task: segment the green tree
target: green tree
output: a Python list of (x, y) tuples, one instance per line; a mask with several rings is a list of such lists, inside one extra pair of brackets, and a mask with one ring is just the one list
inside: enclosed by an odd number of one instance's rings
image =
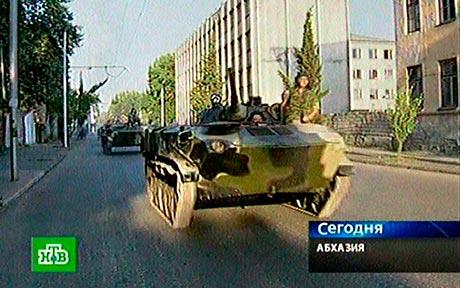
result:
[(120, 117), (124, 115), (124, 116), (128, 116), (130, 112), (133, 108), (139, 111), (141, 110), (145, 96), (145, 93), (136, 91), (124, 91), (117, 94), (114, 99), (111, 103), (108, 110), (109, 118), (115, 119)]
[(175, 121), (175, 55), (171, 53), (161, 56), (153, 62), (148, 71), (148, 88), (147, 93), (145, 93), (142, 105), (142, 110), (144, 113), (147, 121), (160, 122), (161, 110), (160, 112), (161, 106), (160, 97), (161, 89), (163, 88), (165, 103), (165, 115), (167, 124)]
[[(48, 120), (51, 128), (56, 118), (62, 123), (62, 76), (64, 72), (63, 61), (63, 31), (67, 31), (68, 39), (67, 53), (69, 58), (73, 53), (75, 48), (79, 47), (82, 37), (79, 27), (73, 24), (73, 16), (67, 6), (70, 0), (20, 0), (18, 8), (18, 42), (18, 50), (19, 108), (23, 111), (28, 111), (32, 109), (44, 106), (46, 113), (43, 120)], [(0, 40), (4, 45), (4, 56), (8, 55), (9, 42), (9, 1), (0, 1)], [(6, 68), (7, 89), (9, 89), (8, 70)], [(0, 109), (5, 107), (8, 102), (2, 101)], [(9, 59), (5, 56), (5, 65), (9, 67)], [(52, 134), (48, 137), (52, 138), (56, 135)], [(58, 125), (58, 129), (62, 128), (62, 125)], [(63, 135), (62, 130), (57, 133)]]
[(396, 96), (394, 109), (389, 109), (388, 114), (390, 119), (394, 134), (395, 140), (397, 141), (397, 145), (396, 150), (398, 154), (402, 152), (404, 144), (409, 136), (415, 131), (417, 123), (417, 117), (420, 112), (422, 108), (423, 98), (421, 97), (414, 97), (410, 89), (406, 88), (398, 92)]
[[(74, 49), (79, 46), (82, 38), (79, 27), (73, 24), (73, 16), (66, 5), (70, 0), (23, 0), (19, 6), (19, 55), (18, 59), (19, 69), (19, 97), (21, 110), (29, 110), (41, 104), (46, 104), (46, 110), (49, 116), (62, 116), (62, 79), (63, 67), (62, 63), (63, 31), (67, 29), (68, 37), (68, 45), (67, 50), (69, 58), (73, 53)], [(8, 1), (0, 1), (0, 39), (5, 45), (5, 55), (8, 55), (9, 14)]]
[[(321, 87), (322, 77), (321, 72), (322, 68), (319, 53), (319, 48), (315, 40), (315, 37), (312, 25), (313, 17), (312, 9), (309, 9), (306, 14), (306, 20), (304, 24), (302, 47), (294, 49), (297, 62), (297, 76), (304, 76), (308, 77), (309, 87), (300, 97), (291, 97), (290, 106), (291, 113), (288, 115), (288, 121), (292, 120), (293, 117), (297, 117), (303, 112), (310, 113), (314, 107), (318, 105), (321, 101), (328, 93), (328, 91), (323, 91)], [(279, 74), (283, 82), (285, 88), (291, 96), (295, 94), (295, 83), (283, 72), (279, 70)]]
[(200, 76), (198, 80), (194, 82), (194, 86), (191, 92), (191, 105), (193, 110), (198, 114), (200, 113), (210, 105), (210, 98), (212, 94), (221, 93), (224, 83), (222, 80), (221, 71), (217, 59), (217, 52), (214, 43), (209, 46), (208, 52), (204, 55), (200, 61), (200, 68), (201, 66)]

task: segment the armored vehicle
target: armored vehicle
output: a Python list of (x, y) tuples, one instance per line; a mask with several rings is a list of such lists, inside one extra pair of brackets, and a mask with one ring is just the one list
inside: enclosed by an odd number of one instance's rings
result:
[(234, 207), (258, 205), (285, 204), (315, 216), (322, 218), (331, 216), (351, 187), (350, 176), (353, 172), (353, 164), (346, 158), (344, 141), (340, 135), (324, 126), (309, 124), (294, 124), (284, 125), (276, 105), (269, 106), (261, 103), (260, 98), (252, 98), (249, 103), (243, 104), (238, 98), (234, 84), (233, 73), (229, 73), (230, 77), (231, 98), (230, 105), (224, 105), (219, 94), (211, 97), (212, 107), (203, 112), (200, 119), (195, 125), (174, 125), (146, 130), (145, 156), (146, 189), (150, 202), (166, 222), (174, 228), (184, 228), (190, 225), (193, 211), (199, 209)]
[(104, 154), (109, 155), (113, 153), (113, 148), (118, 147), (131, 147), (136, 146), (140, 147), (140, 151), (143, 151), (144, 135), (145, 128), (141, 126), (136, 125), (134, 126), (126, 124), (112, 124), (103, 126), (100, 132), (100, 137), (102, 149)]

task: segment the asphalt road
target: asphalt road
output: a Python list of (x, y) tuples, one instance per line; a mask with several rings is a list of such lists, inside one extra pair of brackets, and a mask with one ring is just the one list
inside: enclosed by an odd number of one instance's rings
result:
[[(269, 206), (244, 209), (215, 209), (196, 212), (192, 228), (184, 231), (174, 231), (164, 224), (149, 205), (144, 193), (143, 159), (139, 153), (126, 153), (104, 156), (93, 137), (69, 153), (65, 160), (25, 195), (0, 213), (0, 287), (378, 287), (460, 287), (460, 274), (359, 273), (339, 274), (320, 274), (308, 273), (308, 254), (307, 221), (312, 218), (282, 206)], [(335, 219), (456, 220), (460, 218), (460, 182), (459, 176), (357, 164), (357, 172), (353, 180), (354, 189)], [(73, 274), (35, 274), (30, 271), (30, 241), (32, 236), (77, 236), (79, 243), (79, 261), (78, 272)]]

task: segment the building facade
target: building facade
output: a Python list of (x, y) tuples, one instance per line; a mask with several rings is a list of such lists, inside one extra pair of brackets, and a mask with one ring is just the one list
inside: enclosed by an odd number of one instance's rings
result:
[(460, 57), (460, 0), (397, 0), (395, 6), (398, 83), (398, 88), (410, 87), (414, 94), (423, 96), (424, 101), (423, 110), (419, 118), (418, 130), (411, 140), (411, 144), (423, 149), (438, 150), (445, 152), (453, 149), (458, 151), (460, 142), (459, 133), (459, 107), (458, 102), (460, 81), (459, 77)]
[[(227, 68), (234, 68), (237, 88), (242, 98), (247, 100), (249, 96), (260, 96), (266, 104), (281, 102), (281, 95), (284, 88), (277, 71), (284, 71), (294, 78), (296, 63), (292, 48), (301, 46), (306, 12), (311, 8), (314, 16), (314, 27), (323, 67), (323, 86), (331, 93), (322, 101), (322, 113), (342, 112), (350, 110), (349, 83), (348, 38), (349, 32), (348, 21), (348, 0), (225, 0), (213, 15), (204, 21), (197, 30), (182, 43), (176, 52), (176, 115), (179, 123), (189, 123), (191, 118), (190, 93), (200, 74), (200, 60), (207, 51), (211, 42), (215, 40), (222, 77), (225, 81)], [(221, 91), (225, 96), (228, 92), (228, 86)]]
[(396, 90), (396, 68), (395, 45), (394, 41), (357, 35), (351, 35), (350, 42), (350, 65), (351, 91), (350, 106), (351, 110), (384, 111), (394, 106), (394, 97)]

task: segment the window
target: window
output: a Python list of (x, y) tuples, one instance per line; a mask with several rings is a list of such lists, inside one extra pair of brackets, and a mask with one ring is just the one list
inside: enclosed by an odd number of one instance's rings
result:
[(408, 84), (413, 96), (418, 97), (422, 95), (423, 91), (423, 79), (422, 68), (421, 64), (416, 66), (412, 66), (407, 68), (408, 79), (409, 79)]
[(354, 70), (353, 71), (353, 78), (356, 79), (361, 79), (361, 71), (360, 69), (356, 69)]
[(419, 0), (406, 0), (407, 26), (408, 33), (410, 33), (421, 30), (420, 29), (420, 5)]
[(456, 58), (440, 61), (441, 75), (441, 89), (442, 103), (442, 107), (449, 108), (454, 108), (458, 107), (458, 74)]
[(377, 59), (377, 49), (369, 49), (369, 59)]
[(384, 52), (384, 59), (390, 60), (393, 59), (392, 51), (393, 52), (391, 49), (385, 49)]
[(438, 0), (439, 4), (439, 8), (440, 24), (448, 23), (456, 19), (455, 10), (455, 0)]
[(360, 59), (361, 57), (361, 49), (357, 48), (354, 48), (352, 51), (352, 57), (355, 59)]
[(382, 94), (382, 99), (393, 99), (394, 95), (394, 93), (393, 89), (385, 89), (383, 96)]
[(362, 89), (360, 89), (356, 88), (355, 90), (354, 88), (354, 98), (357, 100), (362, 100)]
[(378, 89), (370, 89), (370, 99), (373, 100), (377, 100), (378, 98)]
[(386, 80), (394, 78), (393, 77), (393, 69), (385, 69), (384, 74), (385, 74), (385, 78)]
[(246, 48), (248, 52), (251, 50), (251, 39), (250, 35), (251, 36), (249, 31), (248, 31), (245, 36), (246, 46)]
[(370, 80), (374, 80), (378, 79), (378, 71), (374, 69), (373, 70), (369, 70), (369, 78)]

